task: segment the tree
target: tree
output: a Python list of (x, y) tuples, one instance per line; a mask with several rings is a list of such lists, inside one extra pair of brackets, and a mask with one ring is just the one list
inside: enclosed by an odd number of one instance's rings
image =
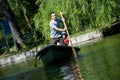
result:
[(117, 13), (118, 16), (119, 14), (120, 7), (116, 7), (116, 5), (119, 6), (119, 4), (114, 0), (37, 0), (36, 3), (39, 7), (38, 12), (34, 17), (35, 28), (41, 32), (42, 32), (43, 36), (47, 40), (49, 40), (49, 35), (50, 33), (49, 28), (50, 12), (53, 11), (57, 13), (59, 17), (60, 10), (61, 11), (65, 14), (65, 17), (67, 17), (67, 22), (68, 30), (70, 33), (71, 34), (78, 33), (87, 29), (102, 29), (111, 27), (111, 25), (115, 17), (114, 15), (113, 17), (114, 12), (116, 12), (116, 8), (118, 10)]
[[(9, 3), (11, 8), (15, 15), (18, 22), (19, 28), (20, 28), (22, 33), (24, 34), (22, 35), (31, 34), (28, 39), (30, 40), (28, 41), (24, 40), (26, 45), (32, 42), (32, 44), (36, 39), (36, 42), (38, 40), (38, 36), (36, 35), (36, 31), (34, 29), (35, 25), (34, 27), (33, 17), (35, 13), (36, 14), (38, 11), (38, 6), (35, 4), (36, 0), (13, 0), (15, 1), (11, 0), (8, 0)], [(33, 38), (35, 39), (34, 40), (33, 42), (33, 39), (32, 40), (31, 42), (31, 38)]]
[(33, 29), (27, 16), (26, 11), (25, 9), (24, 11), (24, 7), (21, 1), (22, 0), (18, 0), (19, 5), (20, 5), (24, 15), (26, 21), (30, 29), (33, 30)]
[(2, 14), (9, 23), (12, 34), (12, 35), (14, 42), (14, 46), (16, 50), (18, 49), (18, 45), (17, 45), (18, 43), (21, 47), (25, 48), (25, 43), (24, 45), (23, 41), (21, 37), (21, 33), (22, 34), (17, 24), (17, 20), (16, 22), (15, 17), (10, 7), (8, 2), (6, 1), (8, 0), (0, 0), (0, 14)]

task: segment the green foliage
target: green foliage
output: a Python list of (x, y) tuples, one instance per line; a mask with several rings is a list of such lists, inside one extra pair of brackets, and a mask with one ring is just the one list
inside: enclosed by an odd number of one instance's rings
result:
[(119, 21), (120, 21), (120, 4), (119, 6), (120, 2), (119, 0), (115, 0), (115, 1), (117, 5), (115, 6), (117, 7), (113, 9), (113, 11), (112, 16)]
[[(25, 37), (23, 36), (29, 34), (32, 33), (30, 34), (34, 33), (34, 30), (32, 30), (31, 29), (29, 25), (28, 27), (28, 23), (26, 19), (28, 19), (28, 20), (32, 27), (32, 29), (34, 29), (33, 15), (36, 13), (38, 8), (35, 4), (35, 1), (37, 0), (17, 0), (11, 1), (13, 0), (8, 0), (9, 3), (12, 10), (15, 15), (17, 23), (22, 33), (22, 37)], [(37, 37), (35, 35), (33, 38), (33, 34), (31, 37), (30, 35), (28, 39), (28, 36), (24, 41), (25, 44), (29, 44), (34, 42), (36, 39), (32, 39)]]
[(53, 11), (57, 13), (60, 17), (59, 12), (62, 11), (67, 19), (67, 22), (68, 30), (70, 33), (71, 34), (77, 33), (84, 30), (89, 28), (93, 29), (95, 28), (102, 29), (106, 27), (110, 27), (111, 23), (112, 25), (113, 18), (116, 17), (112, 14), (115, 13), (112, 11), (116, 9), (116, 7), (117, 3), (115, 1), (107, 0), (108, 1), (104, 0), (70, 0), (72, 1), (68, 0), (46, 0), (48, 1), (42, 0), (37, 0), (36, 3), (39, 7), (38, 13), (34, 16), (34, 19), (36, 30), (41, 31), (46, 40), (49, 40), (49, 36), (50, 32), (49, 27), (50, 16), (50, 12)]
[[(35, 1), (37, 0), (17, 0), (11, 1), (13, 0), (8, 0), (9, 3), (11, 8), (14, 13), (16, 17), (16, 19), (21, 30), (23, 34), (24, 34), (30, 31), (30, 28), (29, 28), (25, 18), (24, 16), (24, 12), (26, 14), (29, 20), (32, 25), (32, 27), (34, 27), (33, 16), (37, 11), (38, 7), (35, 5)], [(20, 4), (21, 1), (22, 7)]]
[(92, 13), (90, 17), (91, 20), (89, 21), (93, 24), (90, 24), (94, 27), (98, 27), (102, 28), (103, 27), (110, 26), (111, 20), (112, 7), (109, 0), (106, 1), (102, 0), (103, 1), (95, 0), (97, 1), (91, 0), (94, 2), (91, 2), (91, 8), (90, 6), (91, 11), (90, 12)]
[[(51, 17), (50, 16), (50, 12), (54, 11), (57, 15), (59, 18), (60, 16), (60, 11), (62, 11), (63, 12), (66, 19), (66, 21), (69, 33), (72, 34), (78, 33), (87, 29), (102, 29), (110, 26), (112, 23), (113, 22), (120, 18), (120, 1), (116, 0), (80, 0), (17, 0), (11, 1), (13, 0), (8, 0), (9, 3), (17, 19), (17, 20), (22, 32), (25, 33), (30, 31), (30, 30), (25, 19), (23, 15), (23, 11), (27, 14), (28, 17), (33, 27), (35, 26), (36, 31), (38, 31), (42, 34), (42, 38), (45, 38), (46, 41), (50, 39), (50, 35), (49, 22)], [(22, 10), (18, 1), (22, 1), (21, 2), (23, 6), (23, 10), (22, 12)], [(63, 28), (63, 25), (62, 26)]]

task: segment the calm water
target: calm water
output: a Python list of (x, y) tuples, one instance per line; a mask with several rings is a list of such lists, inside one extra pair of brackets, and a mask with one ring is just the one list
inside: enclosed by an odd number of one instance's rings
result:
[(31, 59), (30, 59), (26, 61), (22, 61), (21, 63), (13, 64), (8, 66), (0, 67), (0, 80), (76, 80), (76, 77), (78, 77), (74, 74), (73, 69), (74, 69), (73, 66), (73, 61), (69, 61), (69, 63), (67, 60), (67, 62), (56, 65), (52, 65), (48, 67), (46, 67), (42, 66), (42, 63), (41, 62), (37, 62), (40, 64), (36, 67), (34, 67), (34, 58), (33, 58)]
[[(113, 36), (109, 37), (108, 37), (98, 42), (93, 43), (79, 48), (81, 48), (80, 54), (82, 55), (79, 58), (80, 71), (81, 71), (82, 76), (84, 79), (85, 80), (120, 80), (120, 59), (119, 61), (120, 53), (120, 34), (116, 35)], [(34, 66), (34, 58), (23, 61), (21, 63), (13, 64), (8, 66), (0, 67), (0, 80), (76, 80), (76, 75), (74, 75), (74, 71), (72, 65), (74, 63), (70, 62), (66, 62), (62, 64), (54, 65), (56, 66), (51, 66), (43, 68), (40, 61), (39, 63), (40, 63), (36, 69)]]
[(101, 41), (94, 43), (93, 44), (82, 47), (81, 48), (81, 54), (84, 55), (84, 59), (83, 57), (80, 61), (81, 71), (83, 76), (85, 80), (120, 80), (120, 34), (116, 35), (108, 37)]

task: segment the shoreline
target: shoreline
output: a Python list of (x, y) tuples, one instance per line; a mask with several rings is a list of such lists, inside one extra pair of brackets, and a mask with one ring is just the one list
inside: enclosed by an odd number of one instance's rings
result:
[[(37, 50), (38, 52), (41, 48), (42, 47), (38, 47), (36, 51), (36, 48), (34, 48), (28, 51), (18, 54), (7, 56), (3, 57), (5, 58), (0, 58), (0, 66), (3, 66), (8, 65), (14, 63), (20, 62), (21, 61), (26, 60), (30, 58), (35, 56), (37, 54)], [(96, 41), (102, 38), (103, 38), (103, 36), (102, 32), (98, 31), (94, 31), (92, 32), (88, 32), (90, 33), (83, 34), (79, 36), (73, 37), (71, 39), (73, 46), (82, 46), (89, 43)], [(70, 47), (70, 44), (69, 45)]]

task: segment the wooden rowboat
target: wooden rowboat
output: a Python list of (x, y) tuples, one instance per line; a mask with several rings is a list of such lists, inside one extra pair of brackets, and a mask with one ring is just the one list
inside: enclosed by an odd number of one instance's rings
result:
[[(52, 45), (48, 45), (44, 47), (39, 51), (38, 52), (36, 56), (36, 59), (38, 59), (42, 61), (43, 65), (47, 65), (58, 64), (69, 60), (73, 60), (74, 59), (72, 51), (72, 47), (68, 46), (60, 46)], [(80, 50), (80, 48), (74, 47), (74, 48), (76, 51), (77, 54)]]

